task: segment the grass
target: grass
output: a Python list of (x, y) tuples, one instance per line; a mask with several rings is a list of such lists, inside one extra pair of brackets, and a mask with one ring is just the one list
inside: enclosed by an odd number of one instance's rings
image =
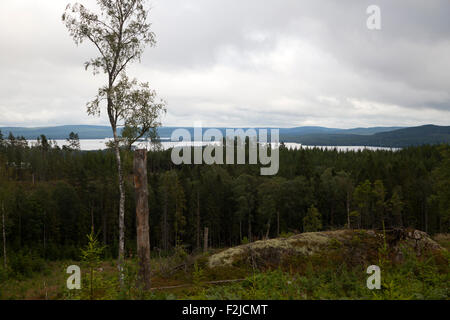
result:
[(433, 238), (436, 242), (440, 244), (440, 245), (448, 250), (450, 250), (450, 234), (449, 234), (439, 233), (441, 234), (436, 234)]
[(24, 276), (11, 276), (1, 282), (0, 283), (0, 299), (8, 299), (19, 300), (28, 299), (32, 300), (53, 299), (61, 299), (67, 277), (63, 266), (72, 264), (73, 263), (59, 261), (61, 262), (50, 262), (46, 263), (45, 270), (44, 272), (35, 272), (30, 275)]

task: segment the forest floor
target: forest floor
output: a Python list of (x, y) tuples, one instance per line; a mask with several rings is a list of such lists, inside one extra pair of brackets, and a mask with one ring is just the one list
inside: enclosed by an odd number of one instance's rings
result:
[[(380, 232), (357, 230), (343, 230), (295, 235), (288, 238), (269, 239), (222, 250), (213, 250), (206, 254), (189, 255), (179, 251), (169, 257), (156, 257), (152, 259), (152, 290), (145, 292), (136, 287), (138, 265), (134, 259), (127, 259), (125, 266), (125, 277), (123, 290), (118, 288), (116, 260), (100, 261), (96, 267), (91, 291), (88, 267), (82, 262), (72, 261), (61, 261), (47, 262), (42, 271), (27, 277), (15, 277), (0, 281), (0, 299), (218, 299), (443, 299), (448, 300), (450, 292), (449, 252), (450, 248), (450, 234), (439, 234), (430, 239), (426, 234), (409, 232), (410, 237), (393, 233), (380, 237)], [(82, 269), (82, 290), (68, 290), (65, 283), (70, 275), (66, 272), (68, 265), (80, 265)], [(381, 290), (368, 290), (366, 283), (368, 276), (367, 267), (373, 264), (381, 266)]]

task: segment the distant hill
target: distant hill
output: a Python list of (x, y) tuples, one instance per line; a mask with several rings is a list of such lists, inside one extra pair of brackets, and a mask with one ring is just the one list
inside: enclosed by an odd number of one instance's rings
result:
[[(321, 127), (295, 127), (297, 128), (280, 129), (280, 139), (286, 142), (298, 142), (301, 137), (311, 137), (311, 139), (305, 138), (309, 141), (315, 142), (314, 145), (318, 145), (322, 142), (326, 144), (329, 139), (333, 136), (337, 136), (337, 138), (344, 141), (349, 140), (344, 138), (346, 136), (352, 137), (355, 135), (372, 135), (377, 133), (388, 132), (403, 128), (401, 127), (375, 127), (363, 128), (341, 129)], [(329, 141), (333, 141), (332, 139)]]
[(297, 142), (307, 145), (330, 146), (369, 146), (392, 147), (403, 147), (428, 144), (450, 143), (450, 126), (445, 126), (426, 125), (422, 126), (405, 128), (384, 132), (379, 132), (371, 135), (355, 134), (338, 134), (334, 133), (330, 134), (310, 134), (291, 138), (289, 142)]
[(357, 128), (344, 130), (344, 133), (351, 134), (366, 135), (370, 135), (384, 132), (388, 132), (400, 129), (402, 129), (405, 127), (373, 127), (369, 128)]
[(80, 139), (95, 139), (112, 138), (113, 136), (111, 128), (107, 126), (78, 125), (77, 125), (64, 125), (66, 126), (44, 127), (35, 127), (31, 128), (21, 127), (0, 127), (0, 129), (4, 136), (8, 136), (10, 131), (15, 136), (24, 136), (27, 140), (35, 139), (43, 133), (47, 138), (56, 140), (57, 139), (64, 139), (68, 138), (69, 134), (72, 132), (79, 134)]
[[(35, 139), (42, 134), (51, 139), (64, 139), (68, 137), (71, 132), (79, 133), (80, 139), (97, 139), (112, 138), (112, 129), (108, 126), (76, 125), (63, 125), (65, 126), (45, 127), (0, 127), (0, 129), (6, 137), (11, 131), (16, 136), (23, 136), (27, 139)], [(315, 134), (341, 134), (352, 133), (364, 135), (368, 135), (380, 132), (392, 131), (401, 127), (377, 127), (365, 128), (343, 129), (331, 128), (315, 126), (302, 126), (304, 127), (280, 128), (280, 135), (284, 139), (288, 139), (300, 136)], [(161, 138), (169, 138), (174, 130), (180, 128), (187, 129), (193, 137), (194, 129), (191, 127), (162, 127), (157, 130)], [(226, 128), (217, 128), (225, 135)], [(209, 129), (205, 126), (204, 130)], [(246, 130), (249, 128), (242, 128)]]
[(425, 125), (423, 126), (406, 128), (392, 131), (390, 132), (382, 132), (370, 136), (372, 143), (378, 143), (380, 146), (387, 145), (395, 147), (429, 144), (450, 143), (450, 126), (445, 126)]
[[(425, 126), (411, 127), (406, 128), (400, 127), (377, 127), (361, 128), (343, 129), (314, 126), (308, 126), (288, 128), (280, 128), (280, 140), (286, 142), (297, 142), (306, 145), (331, 146), (372, 146), (395, 147), (402, 147), (425, 144), (450, 143), (450, 126), (423, 125)], [(74, 125), (68, 125), (64, 126), (27, 128), (23, 127), (0, 127), (4, 136), (8, 136), (10, 131), (16, 136), (24, 136), (27, 140), (34, 139), (43, 134), (50, 139), (66, 139), (72, 131), (79, 134), (80, 139), (97, 139), (112, 138), (112, 129), (108, 126)], [(179, 127), (162, 127), (158, 129), (159, 134), (162, 139), (170, 139), (172, 132)], [(191, 127), (182, 127), (189, 131), (193, 137), (194, 129)], [(225, 135), (226, 128), (217, 128)], [(204, 131), (209, 128), (203, 128)], [(249, 128), (242, 128), (245, 130)]]

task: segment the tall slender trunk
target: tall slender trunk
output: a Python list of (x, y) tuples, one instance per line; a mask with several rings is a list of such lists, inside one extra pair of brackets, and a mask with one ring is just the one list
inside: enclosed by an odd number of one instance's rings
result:
[(91, 213), (90, 211), (91, 215), (91, 229), (93, 235), (95, 233), (94, 224), (94, 217), (93, 206), (91, 203), (91, 211), (90, 209)]
[(163, 212), (162, 231), (162, 243), (163, 249), (166, 253), (168, 250), (168, 227), (167, 210), (168, 212), (167, 205), (167, 190), (165, 190), (164, 195), (164, 203)]
[(4, 267), (6, 271), (7, 264), (7, 260), (6, 243), (6, 239), (5, 222), (5, 214), (4, 203), (2, 203), (2, 226), (3, 244), (3, 249), (4, 263)]
[(174, 226), (175, 232), (174, 247), (177, 247), (178, 241), (178, 203), (176, 200), (175, 205), (175, 219)]
[(203, 251), (206, 253), (208, 250), (208, 227), (205, 227), (204, 232), (204, 246)]
[(358, 229), (360, 229), (362, 225), (362, 216), (365, 215), (365, 209), (361, 209), (359, 213), (358, 220)]
[(103, 223), (103, 243), (106, 247), (107, 243), (107, 212), (105, 204), (105, 201), (103, 197), (102, 201)]
[(113, 127), (114, 141), (114, 147), (117, 164), (118, 168), (119, 188), (120, 195), (119, 206), (119, 244), (118, 261), (119, 279), (121, 287), (123, 287), (124, 276), (123, 271), (124, 256), (125, 238), (125, 231), (124, 218), (125, 210), (124, 206), (125, 202), (125, 195), (123, 174), (121, 162), (120, 152), (119, 145), (119, 140), (117, 135), (117, 131), (116, 127)]
[(146, 291), (150, 290), (151, 284), (150, 275), (151, 277), (150, 260), (149, 215), (148, 196), (147, 165), (147, 152), (145, 149), (135, 151), (134, 162), (134, 180), (136, 196), (136, 216), (137, 238), (137, 251), (139, 262), (139, 279)]
[(403, 219), (402, 210), (400, 210), (400, 227), (403, 228)]
[(265, 239), (268, 239), (269, 238), (270, 228), (270, 217), (267, 223), (267, 229), (265, 237)]
[(199, 192), (197, 192), (197, 215), (196, 219), (197, 237), (197, 249), (200, 249), (200, 209), (199, 196)]
[(107, 218), (106, 213), (104, 213), (103, 218), (103, 243), (106, 247), (107, 243)]
[(425, 201), (423, 201), (422, 204), (422, 209), (424, 212), (425, 232), (428, 233), (428, 213)]
[(46, 256), (46, 211), (44, 211), (44, 215), (43, 232), (43, 250), (44, 260)]
[(277, 237), (279, 237), (280, 231), (280, 214), (278, 210), (277, 212)]
[(347, 191), (346, 203), (347, 215), (347, 226), (349, 230), (350, 228), (350, 193), (351, 192)]
[(249, 212), (248, 217), (248, 241), (251, 242), (252, 242), (252, 235), (251, 220), (251, 212)]
[(16, 209), (17, 208), (19, 212), (19, 247), (22, 247), (22, 228), (21, 211), (20, 209), (17, 205)]
[(239, 222), (239, 235), (240, 239), (239, 240), (239, 244), (243, 243), (242, 242), (242, 220), (240, 217)]
[(330, 224), (332, 228), (334, 224), (334, 203), (333, 201), (331, 205), (330, 216)]

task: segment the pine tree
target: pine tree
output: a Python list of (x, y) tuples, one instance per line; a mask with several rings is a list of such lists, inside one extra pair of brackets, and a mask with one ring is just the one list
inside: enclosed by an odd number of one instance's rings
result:
[(313, 232), (320, 231), (322, 228), (322, 224), (321, 215), (314, 205), (310, 205), (312, 206), (308, 209), (306, 216), (303, 219), (303, 231), (306, 232)]

